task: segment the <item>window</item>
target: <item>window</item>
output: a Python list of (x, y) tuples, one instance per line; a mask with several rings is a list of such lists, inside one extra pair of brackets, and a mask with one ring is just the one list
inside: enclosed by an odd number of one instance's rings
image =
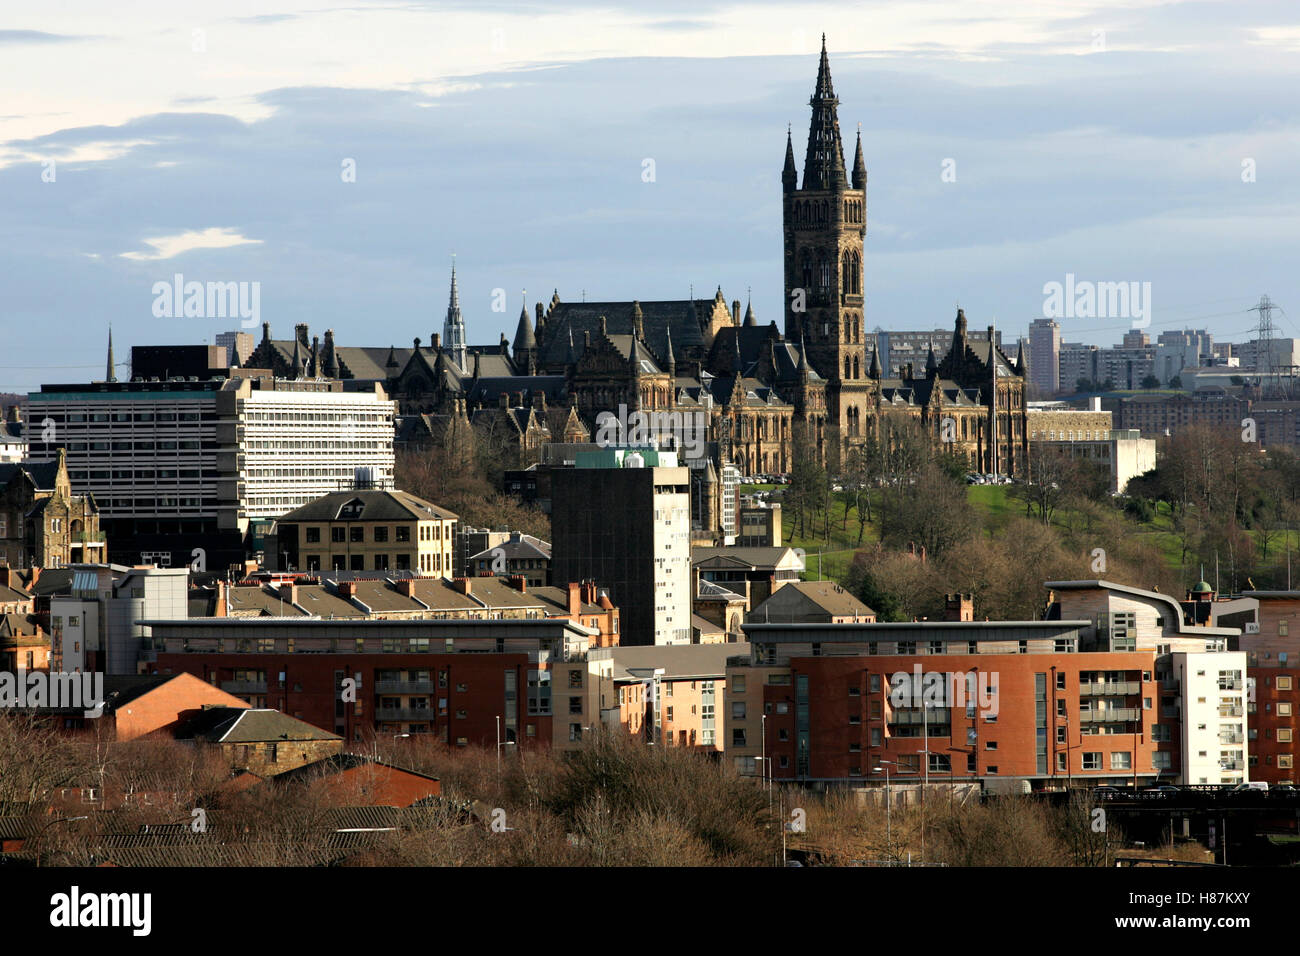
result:
[(1066, 690), (1066, 674), (1059, 672), (1056, 675), (1056, 689), (1061, 690)]
[(1292, 742), (1292, 730), (1288, 728), (1278, 728), (1277, 733), (1277, 738), (1278, 742)]
[(732, 711), (731, 715), (733, 720), (742, 720), (746, 719), (746, 703), (742, 701), (737, 702), (732, 702), (731, 707)]
[(745, 676), (734, 676), (731, 681), (731, 689), (734, 694), (744, 694), (746, 691), (746, 680)]
[(1292, 678), (1289, 676), (1279, 676), (1277, 679), (1277, 690), (1292, 690)]
[(405, 543), (411, 540), (409, 526), (399, 526), (395, 528), (395, 540), (400, 543)]
[(376, 526), (374, 529), (374, 541), (377, 543), (384, 543), (388, 541), (388, 527), (384, 526)]
[(732, 746), (747, 746), (746, 737), (746, 729), (733, 729), (732, 734)]
[(1068, 770), (1067, 761), (1067, 754), (1063, 752), (1058, 752), (1056, 755), (1056, 768), (1058, 772), (1065, 772)]
[(1278, 702), (1277, 707), (1277, 716), (1292, 716), (1292, 704), (1289, 702)]
[(307, 543), (320, 543), (320, 527), (308, 527), (305, 531), (305, 539)]
[(1282, 769), (1290, 769), (1293, 765), (1293, 757), (1289, 754), (1278, 754), (1277, 766)]
[(1117, 751), (1110, 754), (1110, 769), (1115, 770), (1128, 770), (1132, 768), (1131, 757), (1131, 752), (1125, 751)]
[(336, 543), (344, 543), (346, 540), (346, 529), (342, 527), (331, 527), (331, 542)]
[(351, 542), (358, 543), (364, 543), (364, 526), (355, 526), (350, 528), (350, 533), (349, 538)]
[(1102, 754), (1099, 752), (1084, 752), (1082, 755), (1082, 769), (1086, 771), (1089, 770), (1100, 770), (1102, 767)]

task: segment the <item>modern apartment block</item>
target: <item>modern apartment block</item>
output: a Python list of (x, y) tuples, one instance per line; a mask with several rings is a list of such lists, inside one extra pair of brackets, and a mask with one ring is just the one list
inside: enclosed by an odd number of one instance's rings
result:
[(1061, 388), (1060, 369), (1061, 333), (1060, 324), (1051, 318), (1040, 318), (1031, 322), (1029, 328), (1029, 368), (1030, 382), (1044, 395), (1053, 395)]
[(51, 597), (50, 617), (54, 658), (50, 669), (68, 673), (97, 671), (112, 675), (130, 675), (138, 673), (137, 665), (148, 642), (147, 633), (141, 622), (148, 618), (185, 618), (188, 614), (188, 568), (129, 568), (117, 565), (78, 565), (73, 568), (71, 587), (67, 594)]
[(1204, 426), (1241, 428), (1241, 421), (1251, 414), (1252, 401), (1223, 388), (1209, 387), (1187, 394), (1142, 395), (1124, 398), (1118, 402), (1115, 412), (1115, 427), (1122, 430), (1138, 430), (1146, 439), (1176, 434), (1181, 428), (1195, 425)]
[(1300, 591), (1256, 591), (1245, 591), (1242, 596), (1258, 600), (1258, 620), (1245, 628), (1239, 645), (1247, 659), (1248, 692), (1247, 699), (1250, 777), (1274, 784), (1296, 784), (1296, 716), (1300, 701), (1296, 664), (1300, 664)]
[(610, 449), (578, 454), (575, 467), (555, 469), (552, 474), (552, 543), (551, 572), (553, 581), (595, 580), (610, 590), (610, 598), (622, 613), (623, 645), (689, 644), (691, 640), (691, 570), (689, 469), (677, 466), (676, 454), (648, 449)]
[(188, 673), (261, 707), (271, 707), (356, 743), (376, 734), (430, 734), (452, 747), (507, 745), (549, 748), (556, 732), (552, 723), (568, 724), (553, 708), (553, 678), (558, 664), (585, 659), (594, 631), (564, 619), (451, 620), (335, 620), (259, 617), (148, 621), (152, 640), (143, 665), (150, 674)]
[[(758, 751), (772, 759), (771, 774), (778, 779), (829, 782), (884, 782), (887, 767), (892, 779), (971, 782), (1010, 779), (1039, 789), (1066, 787), (1076, 780), (1127, 785), (1165, 781), (1233, 783), (1245, 780), (1244, 750), (1229, 742), (1236, 736), (1230, 690), (1218, 691), (1218, 682), (1244, 676), (1245, 654), (1226, 651), (1226, 640), (1238, 630), (1191, 626), (1178, 602), (1167, 596), (1101, 581), (1049, 582), (1058, 596), (1048, 621), (865, 623), (746, 623), (752, 655), (727, 667), (727, 683), (736, 694), (736, 678), (745, 678), (746, 718), (733, 717), (727, 725), (728, 738), (746, 741), (727, 754), (746, 770)], [(1213, 719), (1201, 709), (1200, 697), (1213, 698)], [(761, 714), (748, 705), (761, 698)]]
[(456, 515), (404, 491), (359, 489), (328, 494), (284, 514), (276, 525), (276, 561), (272, 566), (285, 570), (318, 571), (325, 570), (379, 571), (396, 570), (451, 576)]
[(274, 380), (264, 375), (257, 378), (114, 382), (46, 386), (27, 397), (27, 418), (40, 424), (30, 452), (34, 460), (54, 460), (60, 448), (65, 450), (73, 493), (93, 494), (110, 547), (109, 558), (129, 564), (223, 567), (259, 550), (273, 519), (324, 494), (353, 486), (359, 472), (374, 487), (392, 487), (394, 406), (377, 386), (365, 391), (343, 391), (340, 382)]

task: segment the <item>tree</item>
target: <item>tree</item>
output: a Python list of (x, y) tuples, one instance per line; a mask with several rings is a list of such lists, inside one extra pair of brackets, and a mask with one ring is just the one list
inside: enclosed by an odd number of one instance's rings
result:
[(1183, 387), (1181, 380), (1181, 376), (1176, 375), (1169, 381), (1169, 388), (1174, 389), (1182, 389)]
[(1152, 374), (1149, 374), (1143, 378), (1140, 384), (1142, 389), (1148, 390), (1160, 388), (1160, 382), (1159, 378)]

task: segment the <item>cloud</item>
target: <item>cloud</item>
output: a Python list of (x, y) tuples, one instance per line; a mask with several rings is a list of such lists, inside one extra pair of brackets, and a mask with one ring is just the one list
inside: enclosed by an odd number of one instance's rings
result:
[(33, 44), (49, 44), (75, 42), (92, 38), (83, 36), (54, 34), (46, 32), (30, 30), (0, 30), (0, 45)]
[(248, 244), (260, 244), (264, 240), (247, 238), (230, 227), (211, 227), (204, 230), (193, 230), (174, 235), (145, 239), (144, 244), (153, 247), (154, 253), (140, 252), (131, 252), (121, 253), (120, 257), (132, 260), (145, 261), (168, 259), (189, 251), (199, 249), (219, 249)]

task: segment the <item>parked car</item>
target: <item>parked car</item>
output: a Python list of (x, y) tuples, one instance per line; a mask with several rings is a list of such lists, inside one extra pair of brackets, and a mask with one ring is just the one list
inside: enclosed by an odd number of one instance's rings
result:
[(1157, 785), (1143, 790), (1140, 795), (1143, 799), (1169, 799), (1175, 797), (1181, 793), (1178, 787), (1170, 785)]
[(1268, 783), (1263, 781), (1249, 781), (1238, 784), (1232, 788), (1231, 792), (1264, 791), (1268, 791), (1269, 787)]

